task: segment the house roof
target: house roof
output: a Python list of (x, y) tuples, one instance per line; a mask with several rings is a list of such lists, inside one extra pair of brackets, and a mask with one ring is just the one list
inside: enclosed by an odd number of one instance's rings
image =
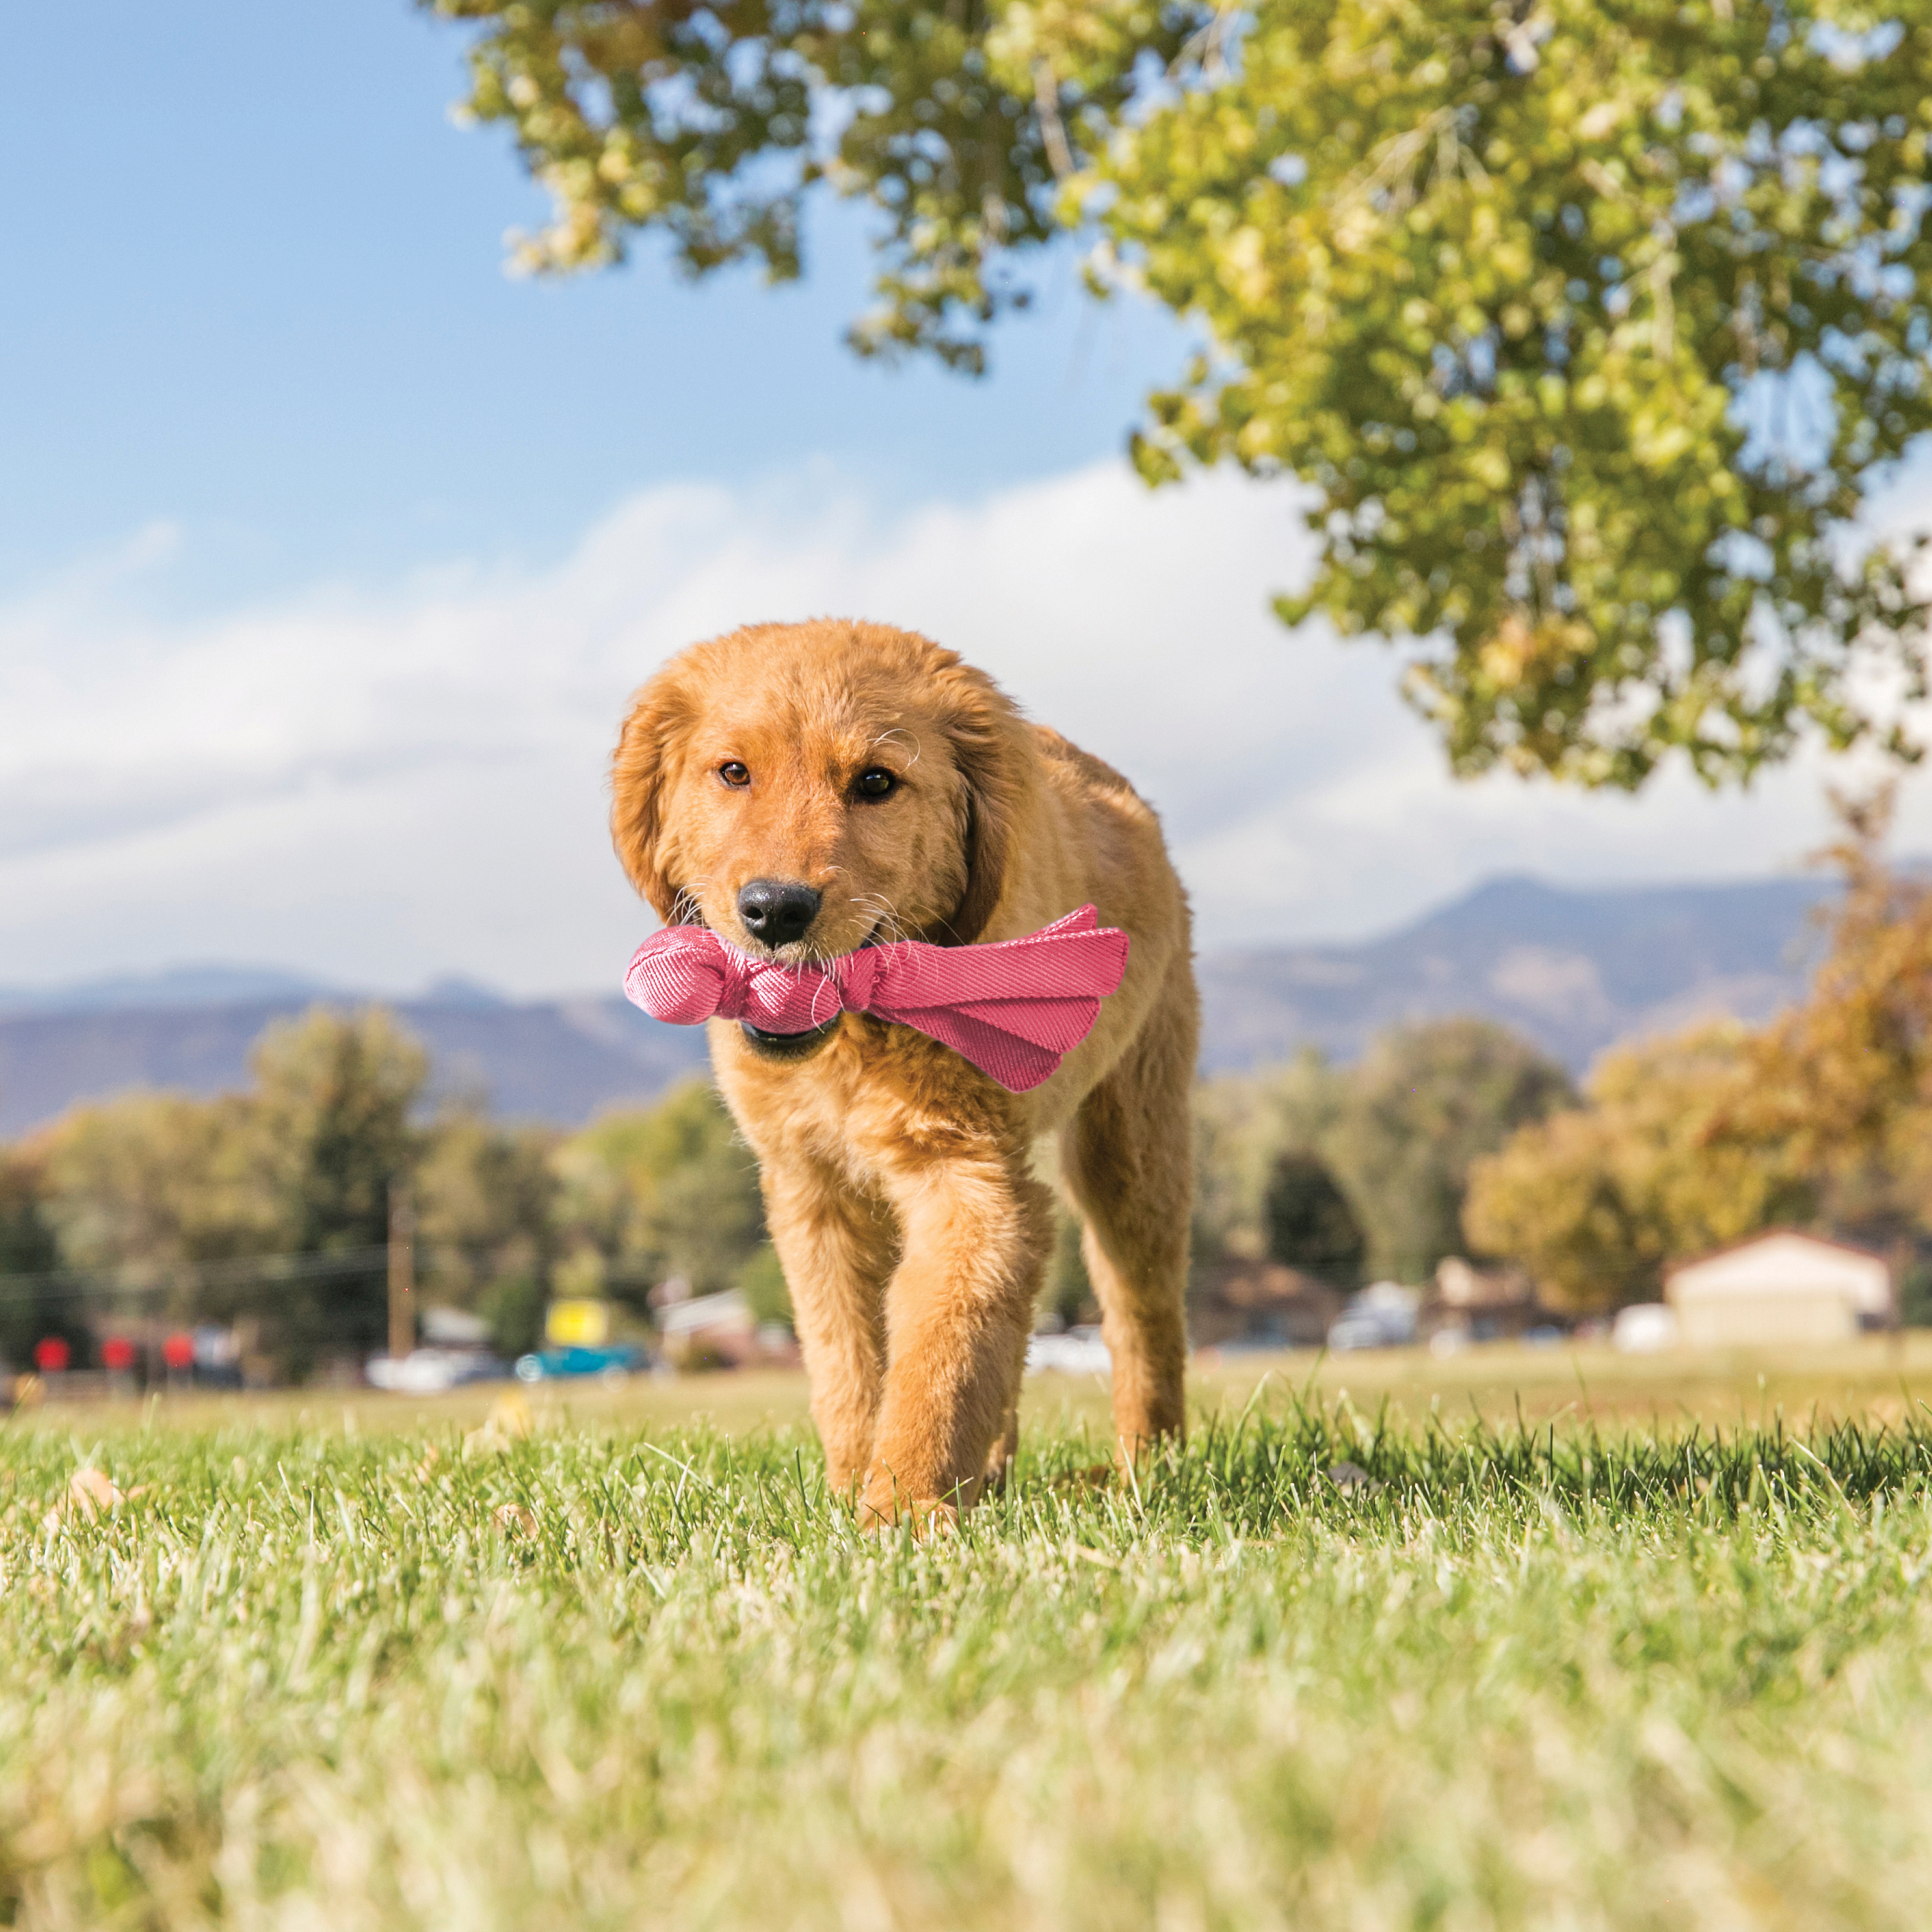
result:
[(1866, 1249), (1795, 1228), (1768, 1232), (1674, 1268), (1666, 1276), (1666, 1297), (1674, 1303), (1711, 1297), (1744, 1298), (1826, 1294), (1842, 1297), (1862, 1311), (1880, 1314), (1889, 1308), (1892, 1298), (1891, 1268), (1885, 1258)]
[(1681, 1271), (1748, 1250), (1775, 1239), (1790, 1238), (1869, 1259), (1886, 1262), (1887, 1258), (1877, 1250), (1838, 1238), (1788, 1225), (1780, 1225), (1764, 1229), (1690, 1258), (1668, 1264), (1663, 1272), (1666, 1280)]

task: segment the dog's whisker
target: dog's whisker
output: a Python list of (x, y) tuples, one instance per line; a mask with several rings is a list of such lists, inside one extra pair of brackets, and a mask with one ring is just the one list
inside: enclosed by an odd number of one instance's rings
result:
[(699, 896), (711, 883), (707, 880), (699, 879), (679, 887), (674, 896), (669, 923), (674, 926), (704, 924)]
[(873, 912), (876, 929), (886, 932), (888, 944), (910, 943), (910, 937), (904, 921), (891, 902), (882, 895), (869, 893), (853, 896), (849, 902)]

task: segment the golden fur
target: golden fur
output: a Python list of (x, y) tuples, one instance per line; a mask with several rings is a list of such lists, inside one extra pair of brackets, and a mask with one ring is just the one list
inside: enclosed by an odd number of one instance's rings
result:
[[(850, 1014), (784, 1058), (730, 1022), (710, 1023), (711, 1054), (723, 1096), (759, 1160), (770, 1228), (790, 1289), (830, 1481), (874, 1523), (957, 1510), (1003, 1474), (1013, 1452), (1024, 1353), (1054, 1232), (1050, 1193), (1034, 1172), (1034, 1143), (1057, 1136), (1060, 1178), (1084, 1222), (1083, 1247), (1112, 1359), (1114, 1424), (1124, 1459), (1182, 1426), (1191, 1168), (1188, 1096), (1198, 1028), (1186, 903), (1152, 811), (1112, 770), (1022, 716), (992, 680), (924, 638), (873, 624), (827, 621), (748, 628), (684, 651), (635, 698), (614, 759), (614, 838), (632, 880), (667, 922), (699, 920), (745, 951), (800, 961), (838, 956), (874, 935), (958, 944), (1018, 938), (1088, 902), (1132, 939), (1126, 976), (1087, 1040), (1036, 1090), (1010, 1095), (951, 1050), (910, 1029)], [(818, 918), (802, 940), (772, 949), (751, 937), (737, 916), (738, 890), (754, 878), (800, 882), (824, 893)], [(860, 774), (881, 766), (897, 784), (876, 801), (855, 791)], [(726, 764), (742, 764), (749, 783), (727, 784)]]

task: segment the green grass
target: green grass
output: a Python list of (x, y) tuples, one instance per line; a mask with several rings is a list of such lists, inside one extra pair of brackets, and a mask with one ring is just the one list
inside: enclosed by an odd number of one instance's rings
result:
[[(1266, 1398), (1210, 1420), (1136, 1490), (1090, 1490), (1067, 1478), (1096, 1452), (1073, 1425), (1039, 1435), (1011, 1490), (950, 1538), (862, 1540), (824, 1492), (808, 1432), (571, 1425), (470, 1442), (454, 1426), (356, 1438), (242, 1427), (178, 1431), (55, 1414), (0, 1433), (0, 1924), (24, 1927), (982, 1928), (1922, 1928), (1932, 1915), (1932, 1438), (1914, 1421), (1784, 1428), (1439, 1428)], [(90, 1522), (70, 1486), (82, 1466), (141, 1491)], [(1340, 1490), (1326, 1472), (1346, 1460), (1375, 1485)]]

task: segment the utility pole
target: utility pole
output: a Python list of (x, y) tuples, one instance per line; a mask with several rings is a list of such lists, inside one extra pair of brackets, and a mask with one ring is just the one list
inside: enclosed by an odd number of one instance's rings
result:
[(388, 1354), (392, 1361), (399, 1361), (412, 1352), (416, 1346), (413, 1241), (415, 1217), (406, 1181), (392, 1180), (389, 1190), (388, 1258)]

